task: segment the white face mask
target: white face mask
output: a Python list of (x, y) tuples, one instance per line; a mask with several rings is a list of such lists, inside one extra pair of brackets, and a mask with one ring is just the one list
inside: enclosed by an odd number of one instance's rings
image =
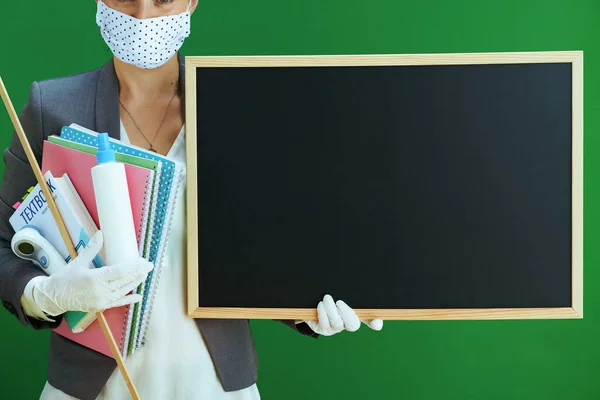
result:
[(101, 35), (115, 56), (122, 61), (144, 69), (150, 69), (158, 67), (167, 62), (180, 48), (190, 32), (190, 1), (185, 12), (175, 15), (143, 19), (138, 19), (122, 13), (105, 5), (102, 0), (98, 0), (98, 5), (96, 21), (101, 31)]

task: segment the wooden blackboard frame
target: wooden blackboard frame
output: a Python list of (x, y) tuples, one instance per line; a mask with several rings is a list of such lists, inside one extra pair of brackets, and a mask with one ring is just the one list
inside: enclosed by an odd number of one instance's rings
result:
[(273, 67), (361, 66), (409, 66), (541, 63), (572, 63), (572, 105), (573, 109), (572, 132), (572, 307), (548, 308), (435, 309), (356, 309), (357, 314), (363, 319), (378, 318), (389, 320), (458, 320), (583, 318), (583, 51), (559, 51), (552, 52), (463, 53), (447, 54), (380, 55), (272, 56), (197, 56), (185, 58), (187, 182), (188, 259), (187, 264), (187, 313), (190, 318), (265, 319), (285, 319), (304, 320), (317, 318), (316, 305), (314, 309), (258, 308), (211, 308), (199, 306), (198, 271), (197, 159), (196, 150), (197, 121), (196, 108), (196, 73), (198, 68)]

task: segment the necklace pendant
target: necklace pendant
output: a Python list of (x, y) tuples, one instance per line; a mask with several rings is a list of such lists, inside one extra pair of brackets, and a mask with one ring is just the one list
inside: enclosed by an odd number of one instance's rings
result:
[(152, 147), (148, 150), (155, 153), (159, 153)]

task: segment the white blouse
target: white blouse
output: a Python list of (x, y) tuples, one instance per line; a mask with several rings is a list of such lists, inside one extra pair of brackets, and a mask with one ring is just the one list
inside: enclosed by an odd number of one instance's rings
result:
[[(186, 180), (184, 172), (180, 185), (167, 248), (159, 284), (144, 346), (126, 359), (126, 365), (142, 400), (158, 399), (186, 400), (190, 399), (225, 400), (259, 400), (260, 396), (256, 385), (236, 392), (224, 392), (215, 370), (212, 360), (199, 330), (194, 320), (185, 315), (185, 296), (186, 232), (185, 199)], [(130, 395), (120, 371), (117, 367), (98, 396), (99, 400), (108, 400), (131, 399)], [(185, 172), (186, 151), (184, 126), (166, 157), (183, 164)], [(46, 383), (41, 396), (42, 400), (75, 399)], [(121, 142), (130, 143), (124, 127), (121, 122)]]

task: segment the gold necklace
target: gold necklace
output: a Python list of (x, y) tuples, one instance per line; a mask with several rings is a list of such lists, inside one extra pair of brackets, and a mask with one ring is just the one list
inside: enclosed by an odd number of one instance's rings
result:
[[(154, 138), (151, 143), (146, 136), (141, 130), (135, 120), (127, 109), (123, 104), (119, 97), (119, 102), (121, 106), (126, 112), (140, 133), (148, 143), (150, 147), (149, 151), (153, 152), (158, 153), (154, 147), (154, 143), (157, 137), (159, 132), (163, 125), (165, 120), (168, 113), (168, 110), (178, 91), (176, 89), (171, 99), (167, 106), (166, 110), (160, 125), (157, 130), (154, 136)], [(179, 86), (176, 84), (176, 88)]]

